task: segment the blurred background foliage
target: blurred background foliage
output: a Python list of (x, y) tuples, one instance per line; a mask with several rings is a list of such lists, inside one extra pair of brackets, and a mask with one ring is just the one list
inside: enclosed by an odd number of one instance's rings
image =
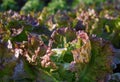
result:
[(63, 10), (63, 9), (70, 10), (77, 7), (80, 3), (83, 3), (87, 6), (93, 4), (98, 6), (102, 4), (103, 2), (107, 1), (111, 2), (115, 2), (117, 0), (0, 0), (0, 11), (3, 11), (10, 10), (10, 9), (15, 11), (19, 11), (21, 10), (26, 12), (33, 11), (40, 11), (45, 7), (47, 7), (50, 12), (53, 13), (57, 11), (58, 9)]

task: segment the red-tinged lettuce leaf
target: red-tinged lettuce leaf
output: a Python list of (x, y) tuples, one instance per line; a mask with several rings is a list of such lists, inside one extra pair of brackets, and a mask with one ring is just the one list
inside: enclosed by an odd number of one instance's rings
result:
[(91, 50), (92, 48), (91, 53), (91, 59), (89, 63), (86, 67), (80, 74), (80, 76), (79, 81), (83, 82), (87, 81), (92, 82), (96, 82), (96, 81), (98, 82), (102, 80), (105, 81), (106, 76), (111, 73), (112, 73), (112, 67), (111, 69), (112, 60), (112, 56), (113, 54), (111, 48), (111, 44), (108, 42), (107, 42), (102, 39), (96, 38), (92, 38), (91, 41)]
[(90, 42), (88, 42), (80, 48), (73, 50), (72, 51), (74, 59), (75, 62), (78, 63), (88, 63), (90, 61), (91, 53), (91, 49)]
[(34, 34), (28, 34), (28, 41), (25, 42), (15, 43), (15, 49), (17, 49), (17, 48), (22, 50), (21, 56), (22, 54), (29, 62), (30, 63), (39, 64), (38, 60), (39, 61), (40, 61), (40, 57), (44, 55), (46, 53), (47, 47), (43, 42), (43, 41), (39, 39), (38, 35)]
[(98, 37), (92, 38), (90, 38), (90, 41), (88, 37), (85, 32), (80, 32), (79, 35), (83, 43), (80, 47), (72, 50), (74, 61), (75, 62), (71, 62), (70, 66), (70, 70), (74, 72), (77, 72), (76, 82), (95, 82), (104, 81), (106, 79), (107, 75), (112, 73), (112, 67), (111, 69), (112, 59), (113, 53), (112, 51), (111, 44), (103, 39), (101, 38), (96, 38)]
[(61, 48), (65, 47), (68, 42), (70, 42), (76, 38), (76, 33), (74, 29), (69, 27), (65, 27), (67, 28), (60, 28), (54, 31), (53, 32), (51, 36), (51, 37), (53, 41), (53, 46), (56, 47), (61, 47)]

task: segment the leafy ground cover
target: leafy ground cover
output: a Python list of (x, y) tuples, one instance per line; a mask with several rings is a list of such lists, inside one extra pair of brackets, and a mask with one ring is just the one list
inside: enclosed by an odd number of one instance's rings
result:
[[(48, 4), (52, 7), (57, 11), (54, 11), (48, 7), (44, 7), (41, 12), (26, 12), (22, 11), (16, 12), (11, 10), (2, 12), (0, 12), (0, 81), (3, 82), (120, 82), (120, 26), (119, 9), (118, 5), (114, 5), (109, 2), (99, 5), (99, 7), (95, 6), (87, 6), (83, 4), (74, 8), (69, 10), (69, 5), (65, 11), (65, 6), (60, 5), (65, 4), (63, 0), (59, 6), (51, 6), (57, 2), (53, 0), (54, 3)], [(100, 0), (96, 1), (96, 5)], [(31, 3), (31, 1), (27, 1), (29, 2), (25, 4)], [(24, 6), (22, 10), (26, 9)], [(56, 8), (61, 8), (60, 10)]]

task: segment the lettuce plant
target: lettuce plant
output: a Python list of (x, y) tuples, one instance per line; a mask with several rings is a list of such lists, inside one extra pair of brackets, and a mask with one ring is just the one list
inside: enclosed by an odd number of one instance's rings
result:
[[(1, 17), (0, 26), (0, 70), (1, 68), (0, 75), (0, 80), (8, 82), (13, 81), (17, 82), (20, 81), (24, 82), (22, 81), (28, 82), (32, 81), (59, 82), (101, 82), (112, 81), (114, 76), (112, 72), (113, 69), (112, 66), (114, 62), (114, 57), (116, 58), (117, 57), (119, 53), (119, 49), (114, 48), (115, 45), (119, 43), (119, 37), (119, 20), (114, 17), (104, 16), (100, 16), (100, 14), (96, 13), (94, 9), (82, 10), (84, 9), (76, 9), (74, 13), (72, 11), (70, 12), (61, 12), (59, 11), (54, 15), (49, 14), (46, 8), (41, 12), (43, 13), (31, 13), (26, 15), (25, 13), (19, 13), (11, 11), (0, 13), (0, 19)], [(117, 38), (116, 42), (114, 45), (114, 40), (109, 37), (117, 37), (115, 39)], [(108, 78), (110, 75), (112, 78)], [(108, 36), (106, 39), (105, 35)]]

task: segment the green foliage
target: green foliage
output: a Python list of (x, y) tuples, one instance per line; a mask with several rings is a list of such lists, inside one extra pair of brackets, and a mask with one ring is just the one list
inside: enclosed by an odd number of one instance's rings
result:
[(48, 4), (48, 8), (49, 12), (55, 13), (58, 9), (63, 9), (61, 10), (65, 9), (66, 5), (66, 4), (65, 0), (52, 0), (52, 2)]
[(43, 1), (39, 0), (28, 0), (22, 8), (21, 10), (27, 12), (34, 11), (38, 11), (42, 9), (44, 5)]
[(17, 5), (15, 1), (16, 0), (3, 0), (3, 3), (1, 5), (1, 10), (10, 10), (8, 9), (17, 10), (18, 9)]
[(92, 2), (96, 3), (105, 2), (105, 0), (83, 0), (85, 1), (81, 0), (77, 0), (83, 2), (87, 4), (94, 3)]

